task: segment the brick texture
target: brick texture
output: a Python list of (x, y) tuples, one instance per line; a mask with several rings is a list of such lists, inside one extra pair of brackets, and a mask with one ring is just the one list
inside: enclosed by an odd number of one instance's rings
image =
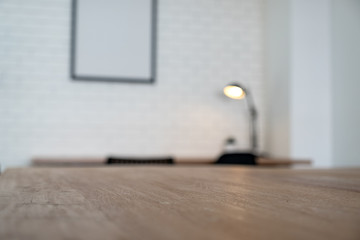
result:
[(222, 89), (227, 83), (237, 81), (251, 88), (260, 113), (260, 130), (263, 125), (263, 14), (263, 0), (160, 0), (158, 7), (158, 29), (157, 76), (156, 83), (152, 85), (74, 81), (69, 77), (70, 17), (71, 4), (69, 0), (0, 0), (0, 163), (5, 167), (27, 165), (33, 156), (105, 156), (111, 154), (134, 156), (167, 155), (178, 157), (214, 157), (220, 153), (225, 139), (229, 136), (236, 137), (240, 147), (245, 149), (249, 146), (248, 131), (248, 116), (245, 102), (228, 99), (222, 95)]

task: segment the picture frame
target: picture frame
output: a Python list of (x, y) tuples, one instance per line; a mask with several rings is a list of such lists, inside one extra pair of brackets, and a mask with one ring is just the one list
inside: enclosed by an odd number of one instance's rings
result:
[(156, 76), (156, 50), (157, 0), (72, 0), (71, 27), (71, 32), (70, 75), (73, 80), (102, 81), (136, 83), (154, 83)]

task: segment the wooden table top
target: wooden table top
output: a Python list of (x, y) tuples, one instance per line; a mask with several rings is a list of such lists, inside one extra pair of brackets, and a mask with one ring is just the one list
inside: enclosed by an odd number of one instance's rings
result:
[[(108, 159), (104, 157), (70, 157), (34, 157), (31, 162), (33, 166), (52, 167), (62, 167), (73, 166), (71, 167), (80, 166), (84, 167), (91, 166), (98, 166), (105, 165)], [(273, 158), (257, 157), (256, 160), (256, 164), (260, 166), (279, 167), (290, 167), (296, 165), (306, 165), (310, 166), (312, 161), (303, 159), (299, 160), (279, 158)], [(174, 163), (178, 165), (191, 165), (214, 164), (217, 160), (217, 158), (204, 158), (194, 157), (192, 158), (175, 158)], [(160, 159), (164, 159), (161, 156)]]
[(305, 170), (295, 169), (266, 169), (253, 167), (207, 166), (178, 167), (162, 166), (113, 167), (95, 168), (30, 168), (8, 169), (0, 177), (0, 239), (87, 239), (177, 239), (181, 240), (202, 239), (343, 239), (360, 239), (360, 169)]

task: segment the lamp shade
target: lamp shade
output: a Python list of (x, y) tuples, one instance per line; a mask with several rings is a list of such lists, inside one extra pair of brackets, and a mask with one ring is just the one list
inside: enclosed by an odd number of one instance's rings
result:
[(241, 85), (236, 84), (230, 84), (226, 86), (223, 91), (226, 96), (233, 99), (243, 99), (246, 95), (245, 89), (240, 86)]

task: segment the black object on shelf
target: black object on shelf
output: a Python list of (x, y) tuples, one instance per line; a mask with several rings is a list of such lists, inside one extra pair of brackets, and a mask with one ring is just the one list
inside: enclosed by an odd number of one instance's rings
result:
[(219, 159), (214, 163), (217, 164), (230, 164), (249, 165), (256, 165), (256, 155), (255, 155), (251, 153), (226, 153), (222, 155), (221, 155)]
[(149, 164), (174, 164), (174, 162), (173, 158), (132, 158), (114, 157), (108, 157), (107, 161), (105, 162), (108, 164)]

